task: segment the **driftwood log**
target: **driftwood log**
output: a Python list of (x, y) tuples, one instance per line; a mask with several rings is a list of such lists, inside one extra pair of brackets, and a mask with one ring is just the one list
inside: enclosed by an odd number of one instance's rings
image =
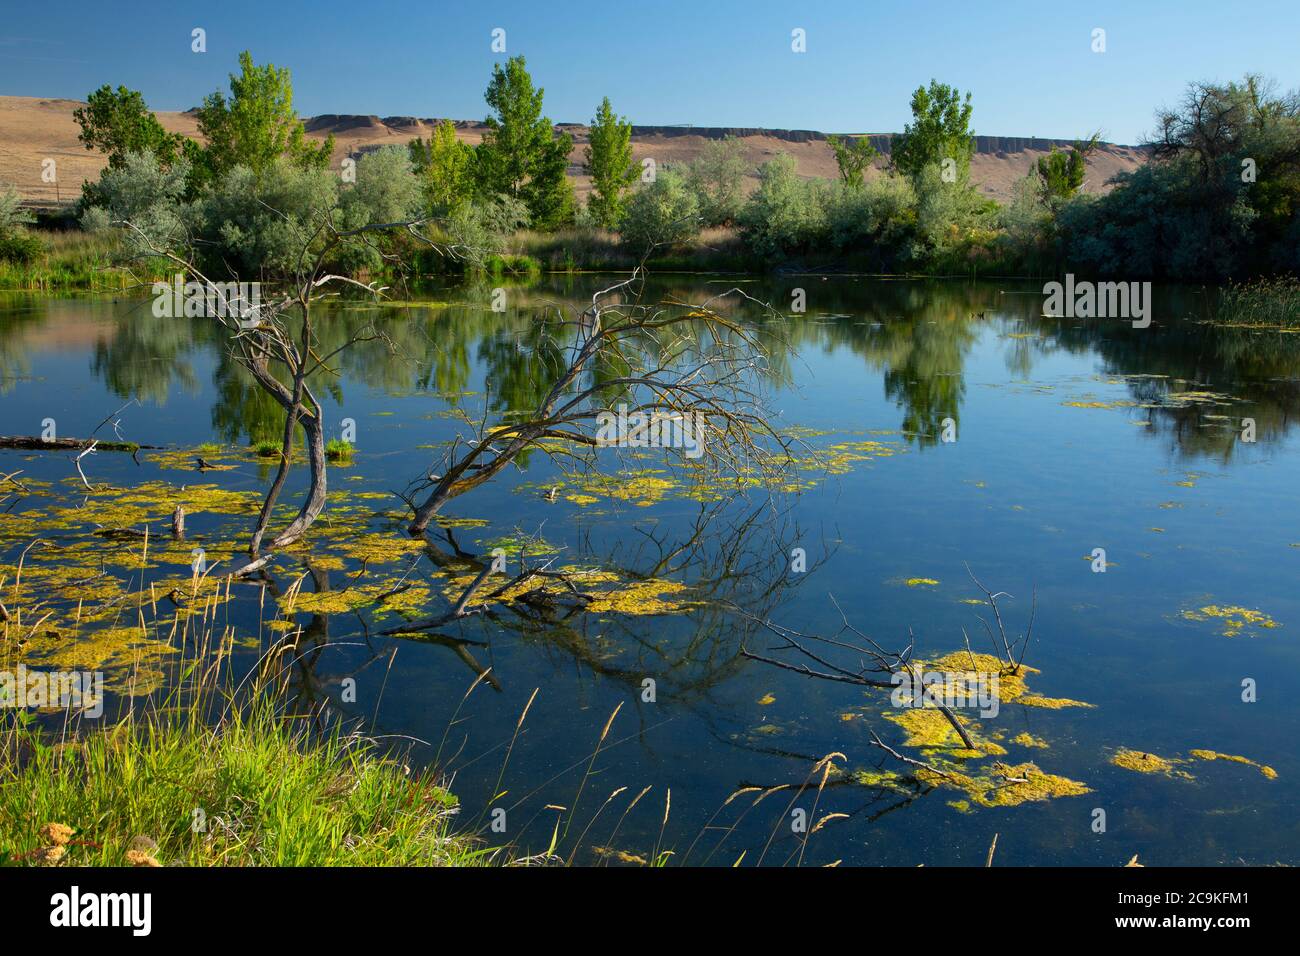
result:
[[(82, 450), (92, 445), (93, 439), (61, 438), (47, 440), (32, 436), (0, 436), (0, 449), (37, 450)], [(116, 451), (132, 453), (142, 449), (149, 450), (160, 449), (165, 446), (138, 444), (133, 442), (101, 441), (95, 445), (96, 451)]]

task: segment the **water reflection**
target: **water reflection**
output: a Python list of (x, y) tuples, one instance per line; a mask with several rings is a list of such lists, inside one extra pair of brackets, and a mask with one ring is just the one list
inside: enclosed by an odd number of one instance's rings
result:
[[(580, 614), (559, 603), (502, 607), (461, 625), (391, 640), (370, 613), (300, 613), (290, 683), (302, 700), (337, 703), (345, 679), (391, 688), (349, 712), (392, 733), (438, 740), (467, 685), (479, 681), (478, 730), (455, 730), (459, 767), (507, 739), (531, 692), (542, 686), (539, 740), (519, 759), (527, 793), (582, 756), (615, 705), (635, 717), (636, 754), (619, 757), (620, 785), (675, 777), (683, 805), (711, 812), (734, 786), (798, 783), (812, 761), (837, 748), (848, 749), (858, 767), (878, 759), (870, 744), (851, 736), (862, 701), (754, 673), (737, 654), (757, 618), (835, 626), (828, 591), (844, 597), (857, 622), (892, 644), (915, 624), (932, 650), (960, 645), (959, 597), (890, 583), (901, 572), (950, 579), (966, 558), (1008, 590), (1042, 584), (1045, 643), (1031, 658), (1057, 693), (1099, 703), (1095, 712), (1031, 717), (1054, 730), (1052, 768), (1105, 789), (1105, 748), (1121, 744), (1182, 752), (1199, 745), (1273, 760), (1277, 748), (1236, 710), (1204, 718), (1207, 672), (1220, 677), (1222, 654), (1232, 654), (1232, 674), (1289, 672), (1263, 642), (1208, 648), (1176, 628), (1187, 589), (1229, 591), (1223, 602), (1262, 607), (1295, 626), (1271, 564), (1224, 568), (1222, 554), (1269, 509), (1270, 485), (1259, 499), (1204, 488), (1197, 510), (1153, 512), (1170, 482), (1150, 475), (1167, 456), (1238, 464), (1240, 418), (1255, 418), (1260, 449), (1283, 455), (1300, 384), (1300, 341), (1295, 336), (1205, 325), (1210, 299), (1199, 290), (1157, 289), (1155, 325), (1138, 331), (1124, 322), (1045, 319), (1036, 289), (1014, 284), (798, 279), (742, 283), (749, 296), (779, 305), (806, 287), (811, 311), (778, 319), (739, 299), (718, 305), (751, 321), (770, 352), (764, 386), (772, 395), (810, 394), (813, 403), (781, 402), (793, 426), (812, 416), (829, 431), (889, 428), (913, 452), (825, 491), (775, 503), (760, 494), (704, 503), (684, 498), (593, 513), (545, 502), (524, 485), (546, 479), (545, 466), (484, 487), (469, 506), (499, 534), (541, 527), (571, 562), (614, 569), (620, 578), (688, 580), (699, 603), (690, 614), (650, 618)], [(535, 406), (559, 358), (537, 318), (583, 307), (603, 280), (583, 275), (510, 288), (508, 311), (492, 313), (490, 284), (428, 289), (422, 301), (340, 304), (319, 327), (326, 352), (371, 323), (379, 335), (339, 354), (328, 388), (332, 414), (372, 415), (357, 466), (330, 474), (335, 490), (363, 488), (377, 497), (413, 477), (428, 456), (418, 448), (454, 435), (458, 408), (472, 419)], [(95, 410), (134, 398), (171, 414), (133, 420), (130, 437), (150, 442), (157, 419), (181, 423), (166, 441), (247, 443), (277, 435), (284, 421), (201, 322), (156, 319), (138, 303), (10, 297), (0, 304), (0, 387), (31, 413), (93, 376)], [(921, 800), (846, 780), (831, 783), (827, 797), (859, 827), (831, 855), (848, 857), (872, 840), (869, 860), (917, 863), (916, 828), (946, 847), (945, 800)], [(994, 394), (996, 414), (1022, 414), (1032, 427), (992, 450), (945, 458), (935, 446), (947, 417), (970, 431)], [(305, 573), (303, 591), (343, 591), (362, 568), (324, 564), (305, 553), (257, 582), (271, 606)], [(424, 543), (417, 574), (482, 566), (487, 531), (451, 526)], [(1102, 502), (1071, 481), (1098, 453), (1114, 455), (1117, 473), (1150, 479), (1149, 501)], [(1100, 515), (1110, 540), (1152, 532), (1123, 554), (1103, 593), (1079, 558)], [(1046, 432), (1107, 427), (1125, 418), (1148, 425), (1111, 428), (1090, 447), (1055, 446), (1061, 474), (1051, 473), (1033, 448)], [(1259, 859), (1261, 833), (1225, 813), (1202, 832)], [(1022, 831), (1039, 859), (1059, 859), (1062, 828), (1052, 807)], [(646, 295), (694, 302), (735, 282), (658, 278)], [(1001, 488), (936, 518), (929, 504), (940, 494), (953, 503), (976, 477)], [(476, 765), (457, 780), (461, 797), (477, 811), (493, 777)], [(959, 831), (980, 854), (988, 850), (982, 817)], [(401, 516), (366, 515), (376, 533), (401, 535)], [(1218, 808), (1232, 801), (1209, 785), (1185, 797)], [(1208, 849), (1170, 843), (1165, 852), (1207, 863)], [(241, 626), (257, 627), (257, 597), (233, 613)], [(809, 573), (790, 573), (794, 546), (808, 548)], [(95, 465), (104, 479), (130, 483), (136, 473), (110, 474), (106, 455)], [(242, 469), (202, 479), (259, 484)], [(1141, 618), (1144, 658), (1132, 659), (1134, 620)], [(1070, 846), (1071, 859), (1104, 863), (1089, 846)], [(1187, 812), (1152, 796), (1150, 815)], [(1281, 819), (1285, 796), (1255, 819)], [(658, 687), (655, 705), (641, 699), (646, 679)], [(1210, 511), (1238, 508), (1220, 527)]]
[[(1099, 355), (1103, 375), (1126, 376), (1132, 401), (1150, 421), (1151, 434), (1182, 455), (1229, 461), (1237, 449), (1238, 431), (1213, 416), (1254, 417), (1259, 442), (1268, 443), (1290, 430), (1300, 396), (1300, 336), (1210, 325), (1206, 291), (1176, 288), (1158, 289), (1156, 326), (1137, 331), (1124, 322), (1045, 318), (1036, 289), (953, 282), (874, 282), (839, 279), (816, 283), (810, 311), (774, 321), (754, 304), (739, 299), (719, 304), (720, 311), (745, 314), (762, 330), (771, 385), (787, 386), (795, 379), (804, 356), (847, 349), (880, 374), (885, 395), (899, 407), (898, 429), (921, 448), (938, 442), (946, 418), (959, 425), (967, 393), (966, 360), (980, 336), (992, 330), (1006, 339), (1005, 370), (1023, 381), (1057, 352)], [(491, 289), (475, 286), (433, 291), (439, 300), (430, 305), (358, 303), (334, 308), (319, 329), (322, 352), (332, 351), (369, 323), (381, 334), (340, 353), (329, 389), (338, 404), (357, 384), (396, 396), (432, 392), (455, 407), (467, 403), (469, 385), (480, 374), (490, 389), (485, 402), (497, 414), (536, 406), (563, 359), (538, 317), (562, 308), (574, 315), (587, 305), (587, 291), (570, 280), (513, 288), (507, 312), (490, 311)], [(194, 395), (200, 387), (199, 357), (215, 361), (211, 374), (218, 395), (210, 411), (213, 429), (229, 444), (250, 444), (279, 436), (284, 412), (250, 381), (219, 342), (220, 331), (208, 323), (154, 317), (144, 304), (125, 309), (102, 303), (91, 311), (104, 318), (95, 335), (91, 369), (116, 397), (160, 404), (174, 391)], [(26, 297), (0, 313), (0, 389), (29, 374), (30, 352), (59, 339), (61, 313), (84, 321), (87, 304)], [(745, 284), (747, 294), (778, 305), (790, 300), (794, 280)], [(688, 300), (700, 293), (694, 282), (655, 279), (646, 294)], [(1211, 391), (1231, 400), (1228, 405), (1166, 401), (1172, 392)]]

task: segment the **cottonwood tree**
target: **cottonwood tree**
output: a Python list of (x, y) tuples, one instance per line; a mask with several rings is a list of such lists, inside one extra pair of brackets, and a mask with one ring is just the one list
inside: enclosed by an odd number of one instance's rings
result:
[(605, 96), (590, 125), (589, 144), (585, 151), (586, 170), (592, 179), (593, 191), (588, 201), (588, 205), (598, 223), (607, 228), (617, 227), (625, 208), (625, 194), (639, 174), (633, 163), (631, 143), (631, 124), (613, 112), (609, 99)]
[(1054, 146), (1048, 156), (1038, 158), (1035, 169), (1037, 174), (1041, 199), (1046, 204), (1058, 204), (1072, 198), (1084, 184), (1087, 170), (1086, 165), (1087, 159), (1098, 147), (1100, 133), (1094, 133), (1088, 140), (1075, 142), (1068, 152), (1059, 151)]
[(186, 144), (192, 143), (182, 135), (168, 132), (147, 107), (141, 93), (120, 85), (116, 90), (106, 84), (88, 95), (86, 105), (75, 110), (74, 117), (80, 128), (78, 138), (88, 150), (97, 150), (105, 154), (110, 168), (117, 169), (125, 163), (128, 153), (152, 153), (163, 168), (168, 168), (184, 154)]
[(436, 216), (452, 214), (468, 203), (471, 197), (473, 180), (471, 167), (473, 148), (457, 139), (454, 123), (448, 118), (436, 124), (427, 142), (419, 136), (409, 144), (410, 159), (421, 182), (428, 211)]
[(834, 153), (841, 181), (849, 188), (858, 189), (863, 183), (863, 174), (880, 153), (872, 146), (868, 137), (863, 136), (851, 141), (837, 135), (829, 135), (827, 140)]
[(306, 139), (304, 126), (293, 108), (293, 95), (290, 70), (269, 64), (256, 66), (247, 50), (238, 57), (242, 73), (230, 75), (230, 97), (218, 91), (207, 96), (197, 112), (199, 130), (206, 140), (203, 168), (212, 176), (219, 176), (239, 165), (249, 167), (258, 177), (282, 155), (303, 168), (322, 169), (328, 166), (334, 144), (332, 133), (321, 143), (313, 144)]
[(475, 152), (475, 170), (480, 191), (487, 198), (502, 194), (523, 201), (528, 207), (534, 228), (550, 228), (571, 219), (573, 212), (572, 187), (565, 174), (573, 138), (568, 134), (555, 135), (550, 119), (543, 114), (543, 89), (534, 87), (523, 56), (508, 59), (506, 66), (496, 65), (484, 98), (495, 113), (484, 120), (488, 129)]
[(972, 109), (970, 92), (962, 99), (959, 89), (931, 80), (929, 87), (918, 87), (911, 99), (912, 121), (891, 145), (891, 161), (896, 170), (916, 181), (927, 168), (939, 166), (945, 160), (952, 160), (955, 165), (956, 181), (965, 182), (968, 176), (970, 163), (975, 147), (975, 139), (970, 129)]

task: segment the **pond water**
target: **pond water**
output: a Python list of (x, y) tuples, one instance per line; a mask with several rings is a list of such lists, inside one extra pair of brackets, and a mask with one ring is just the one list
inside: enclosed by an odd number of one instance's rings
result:
[[(800, 467), (795, 485), (718, 500), (694, 493), (678, 462), (654, 448), (608, 463), (609, 484), (563, 475), (542, 455), (451, 503), (434, 546), (406, 540), (401, 490), (431, 469), (465, 420), (535, 406), (547, 364), (533, 331), (547, 309), (581, 310), (610, 277), (574, 276), (509, 287), (505, 313), (492, 312), (490, 287), (454, 284), (390, 306), (354, 302), (321, 320), (325, 346), (370, 322), (386, 335), (344, 351), (319, 389), (332, 435), (355, 421), (356, 457), (330, 472), (332, 502), (307, 545), (279, 558), (262, 581), (186, 596), (192, 549), (201, 546), (217, 577), (243, 545), (274, 468), (247, 448), (283, 427), (205, 321), (154, 318), (148, 299), (0, 297), (0, 433), (86, 436), (117, 408), (122, 438), (165, 448), (84, 458), (89, 494), (67, 452), (0, 451), (0, 473), (23, 472), (0, 505), (0, 563), (7, 603), (24, 548), (29, 583), (52, 616), (18, 653), (32, 666), (102, 666), (109, 674), (110, 708), (165, 685), (187, 635), (182, 613), (217, 624), (238, 672), (276, 642), (298, 634), (293, 688), (448, 773), (466, 825), (527, 850), (544, 850), (560, 820), (560, 852), (584, 864), (673, 852), (672, 862), (789, 864), (982, 865), (995, 832), (1001, 864), (1120, 865), (1136, 854), (1144, 864), (1300, 863), (1300, 754), (1300, 521), (1294, 498), (1300, 469), (1300, 338), (1210, 325), (1208, 292), (1156, 288), (1154, 324), (1044, 318), (1040, 285), (807, 278), (739, 282), (752, 298), (788, 308), (794, 286), (807, 289), (807, 312), (776, 322), (742, 300), (733, 307), (779, 345), (764, 385), (778, 425), (794, 431), (830, 468)], [(874, 641), (931, 660), (965, 648), (993, 653), (968, 567), (994, 591), (1012, 637), (1023, 633), (1036, 600), (1024, 700), (1008, 699), (993, 719), (965, 718), (992, 753), (963, 761), (949, 749), (913, 747), (887, 692), (812, 678), (740, 654), (782, 657), (779, 638), (754, 620), (841, 639), (845, 620)], [(424, 636), (384, 637), (379, 630), (442, 610), (457, 551), (481, 556), (528, 533), (563, 564), (606, 569), (622, 581), (654, 581), (636, 613), (498, 610)], [(657, 277), (646, 296), (696, 302), (738, 284), (733, 279)], [(921, 780), (873, 742), (873, 732), (894, 749), (979, 780), (974, 790), (935, 779)], [(822, 756), (841, 753), (823, 791), (733, 792), (804, 783)], [(1113, 762), (1126, 749), (1172, 760), (1166, 771), (1138, 772)], [(1028, 799), (1017, 788), (1048, 775), (1074, 782), (1050, 799)], [(189, 513), (185, 543), (166, 540), (175, 502)], [(809, 837), (791, 826), (798, 809), (812, 822), (839, 813)], [(154, 543), (95, 531), (149, 526)], [(1251, 762), (1197, 759), (1194, 750), (1247, 757)], [(860, 658), (826, 646), (837, 663), (854, 667)], [(505, 809), (505, 833), (492, 831), (493, 809)], [(220, 468), (193, 470), (196, 446), (206, 458)], [(807, 571), (791, 568), (793, 548), (805, 551)]]

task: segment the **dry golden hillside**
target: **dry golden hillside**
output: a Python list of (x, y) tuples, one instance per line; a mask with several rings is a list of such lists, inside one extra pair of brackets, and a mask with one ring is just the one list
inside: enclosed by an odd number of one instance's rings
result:
[[(104, 158), (80, 145), (73, 111), (83, 103), (74, 100), (0, 96), (0, 182), (15, 184), (25, 199), (46, 204), (76, 198), (83, 181), (97, 176)], [(687, 127), (634, 127), (633, 148), (637, 161), (650, 156), (661, 166), (686, 163), (698, 155), (708, 141), (730, 134), (739, 137), (754, 167), (782, 151), (795, 157), (801, 175), (834, 178), (837, 172), (832, 152), (821, 133), (805, 131)], [(305, 119), (309, 137), (323, 139), (332, 132), (336, 140), (334, 165), (350, 153), (383, 145), (403, 145), (416, 136), (428, 136), (432, 118), (324, 115)], [(980, 136), (972, 165), (972, 179), (987, 195), (1006, 200), (1015, 181), (1029, 170), (1037, 157), (1047, 154), (1054, 140)], [(1130, 170), (1144, 162), (1144, 153), (1138, 148), (1105, 144), (1092, 156), (1086, 191), (1104, 191), (1106, 181), (1119, 172)], [(569, 166), (580, 196), (590, 187), (581, 167), (587, 131), (583, 125), (563, 125), (575, 138)], [(197, 138), (197, 126), (192, 113), (162, 112), (157, 115), (165, 128)], [(484, 127), (475, 121), (456, 121), (460, 137), (471, 144), (480, 141)], [(54, 159), (56, 182), (43, 182), (42, 171), (46, 159)], [(887, 148), (888, 136), (874, 136), (878, 148)]]

